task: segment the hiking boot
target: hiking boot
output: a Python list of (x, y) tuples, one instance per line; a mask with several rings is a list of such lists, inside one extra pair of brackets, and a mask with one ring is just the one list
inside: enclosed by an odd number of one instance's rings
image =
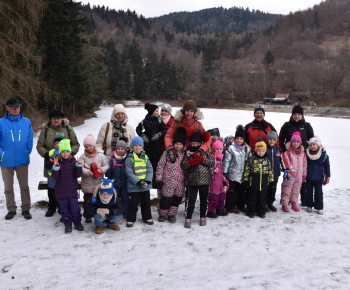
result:
[(312, 211), (312, 207), (307, 207), (306, 212), (307, 212), (311, 213)]
[(72, 226), (70, 225), (66, 225), (65, 228), (65, 233), (67, 234), (68, 233), (72, 233)]
[(282, 205), (282, 211), (285, 212), (289, 212), (289, 209), (287, 205)]
[(45, 212), (45, 217), (52, 217), (55, 213), (55, 211), (53, 211), (49, 209), (48, 209), (46, 213)]
[(291, 207), (293, 211), (298, 212), (301, 210), (299, 209), (296, 202), (292, 202), (292, 206)]
[(81, 223), (79, 224), (74, 226), (76, 230), (80, 231), (84, 231), (84, 228), (82, 224)]
[(101, 234), (103, 230), (103, 226), (100, 226), (95, 228), (95, 233), (97, 234)]
[(251, 213), (246, 213), (246, 215), (250, 218), (254, 218), (255, 215)]
[(16, 214), (16, 212), (8, 212), (5, 217), (6, 220), (11, 220)]
[[(216, 214), (219, 216), (225, 216), (229, 215), (228, 211), (227, 213), (224, 209), (220, 210), (216, 210)], [(238, 209), (234, 209), (238, 211), (236, 212), (239, 213), (239, 210)]]
[(265, 209), (265, 211), (266, 213), (271, 211), (268, 205), (269, 204), (266, 204)]
[(205, 217), (201, 217), (200, 220), (200, 221), (199, 225), (202, 226), (206, 226), (207, 225), (206, 218)]
[(265, 214), (261, 214), (259, 215), (258, 216), (258, 217), (263, 218), (267, 217), (266, 216)]
[(235, 208), (233, 209), (232, 209), (228, 212), (231, 213), (238, 214), (239, 213), (239, 209)]
[(120, 229), (120, 227), (116, 224), (114, 225), (107, 225), (107, 228), (110, 229), (117, 231), (121, 230)]
[(133, 227), (133, 224), (135, 223), (131, 222), (127, 222), (126, 225), (126, 227)]
[(24, 218), (28, 220), (32, 218), (32, 216), (29, 211), (22, 211), (22, 216), (23, 214)]
[(144, 220), (144, 224), (145, 223), (148, 225), (153, 225), (154, 223), (152, 219), (147, 219), (149, 220)]
[(317, 210), (317, 212), (319, 215), (323, 215), (323, 210)]
[(85, 221), (85, 223), (92, 223), (92, 218), (86, 218)]
[(277, 208), (272, 205), (274, 204), (268, 204), (268, 208), (269, 208), (271, 212), (277, 212)]
[(240, 207), (239, 210), (240, 211), (244, 213), (248, 212), (247, 211), (246, 207), (244, 206), (242, 207)]
[(187, 228), (191, 228), (191, 219), (185, 219), (185, 222), (184, 227)]
[(218, 216), (216, 213), (212, 212), (208, 212), (207, 215), (208, 219), (209, 218), (215, 219), (219, 217)]
[(176, 217), (174, 216), (168, 216), (168, 221), (171, 223), (175, 223), (176, 221)]
[(165, 222), (166, 220), (166, 216), (159, 216), (158, 221), (161, 222)]

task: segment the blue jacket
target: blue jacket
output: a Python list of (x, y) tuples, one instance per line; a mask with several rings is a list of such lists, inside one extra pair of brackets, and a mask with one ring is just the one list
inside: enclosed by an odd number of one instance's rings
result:
[(106, 173), (105, 176), (110, 179), (114, 179), (114, 188), (127, 188), (127, 178), (125, 164), (126, 158), (123, 160), (118, 160), (117, 161), (115, 157), (112, 157), (109, 163), (109, 168)]
[(307, 154), (307, 180), (319, 181), (323, 181), (324, 180), (324, 176), (330, 177), (330, 166), (329, 157), (324, 149), (322, 149), (322, 152), (319, 158), (315, 160), (310, 159), (309, 154), (309, 148), (306, 150)]
[(32, 150), (33, 144), (33, 132), (30, 120), (24, 117), (22, 113), (17, 116), (11, 116), (7, 111), (4, 117), (0, 119), (0, 166), (5, 167), (17, 168), (23, 165), (27, 165), (31, 162), (29, 156)]
[(268, 144), (267, 147), (267, 154), (269, 161), (270, 159), (273, 175), (275, 181), (281, 174), (281, 168), (283, 171), (287, 169), (288, 165), (286, 165), (283, 159), (283, 154), (282, 150), (275, 145), (271, 148)]

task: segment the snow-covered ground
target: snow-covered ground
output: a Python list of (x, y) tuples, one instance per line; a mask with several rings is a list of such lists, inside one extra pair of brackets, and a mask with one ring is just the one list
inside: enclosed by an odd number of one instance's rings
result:
[[(121, 231), (106, 230), (100, 235), (94, 234), (94, 224), (86, 224), (84, 233), (73, 230), (73, 234), (64, 234), (64, 227), (56, 213), (52, 218), (44, 217), (46, 209), (33, 207), (31, 211), (34, 219), (26, 221), (20, 213), (20, 206), (13, 220), (7, 221), (3, 218), (7, 212), (3, 193), (3, 182), (0, 183), (0, 289), (152, 289), (345, 289), (349, 289), (350, 279), (349, 206), (350, 192), (350, 179), (347, 169), (350, 162), (349, 132), (350, 120), (306, 116), (325, 146), (330, 157), (332, 178), (329, 185), (324, 188), (324, 215), (308, 214), (303, 207), (301, 212), (282, 213), (278, 200), (274, 203), (279, 209), (277, 213), (268, 213), (265, 219), (256, 218), (250, 219), (242, 214), (235, 214), (208, 221), (208, 226), (199, 227), (199, 203), (196, 207), (191, 230), (183, 228), (185, 205), (181, 204), (176, 224), (158, 223), (156, 207), (151, 208), (155, 223), (152, 227), (137, 221), (133, 228), (125, 228), (125, 221), (121, 221)], [(222, 136), (233, 134), (238, 123), (244, 125), (253, 120), (253, 111), (203, 109), (205, 118), (202, 123), (207, 130), (219, 126)], [(36, 151), (37, 138), (35, 138), (30, 167), (30, 180), (32, 204), (47, 199), (46, 191), (37, 191), (38, 180), (42, 180), (43, 160)], [(96, 136), (103, 123), (108, 121), (113, 107), (102, 107), (97, 113), (98, 118), (89, 119), (82, 125), (75, 128), (80, 144), (89, 132)], [(290, 114), (266, 112), (266, 120), (273, 124), (278, 131), (284, 122), (289, 120)], [(129, 123), (135, 127), (147, 112), (142, 108), (128, 108)], [(19, 207), (20, 198), (16, 181), (16, 199)], [(281, 196), (278, 189), (277, 200)]]

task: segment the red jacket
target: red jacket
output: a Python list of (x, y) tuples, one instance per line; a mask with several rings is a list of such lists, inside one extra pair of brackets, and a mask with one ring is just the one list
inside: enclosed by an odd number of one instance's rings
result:
[[(277, 132), (273, 125), (264, 120), (260, 122), (253, 120), (253, 121), (245, 126), (245, 142), (251, 147), (251, 151), (254, 152), (255, 150), (255, 145), (257, 142), (258, 137), (260, 137), (266, 144), (266, 141), (267, 133), (271, 131)], [(279, 143), (277, 139), (277, 144)]]
[[(175, 122), (173, 117), (171, 116), (167, 123), (166, 124), (166, 125), (168, 129), (168, 132), (170, 128), (173, 123)], [(163, 153), (166, 149), (165, 142), (162, 142), (161, 147), (161, 154), (163, 154)]]

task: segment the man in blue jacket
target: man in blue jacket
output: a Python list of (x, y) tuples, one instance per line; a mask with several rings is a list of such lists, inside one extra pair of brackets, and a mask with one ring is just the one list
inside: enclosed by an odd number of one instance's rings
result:
[(16, 214), (17, 205), (16, 205), (13, 186), (14, 180), (14, 172), (16, 172), (17, 177), (20, 187), (22, 205), (21, 206), (23, 215), (25, 219), (31, 219), (32, 217), (29, 211), (31, 207), (31, 201), (28, 180), (28, 174), (29, 156), (32, 150), (33, 142), (33, 132), (30, 120), (24, 117), (20, 111), (21, 105), (20, 101), (16, 98), (10, 98), (6, 103), (6, 112), (4, 117), (0, 121), (0, 164), (2, 176), (4, 183), (4, 189), (6, 200), (6, 204), (8, 211), (7, 215), (5, 217), (6, 221), (12, 219)]

